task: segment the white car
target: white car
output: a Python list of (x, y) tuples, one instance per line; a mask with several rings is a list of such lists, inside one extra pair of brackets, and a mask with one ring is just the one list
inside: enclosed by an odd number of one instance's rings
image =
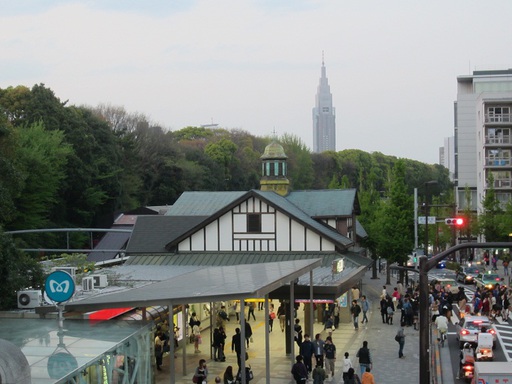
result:
[(495, 348), (497, 338), (496, 331), (486, 316), (469, 316), (469, 315), (460, 319), (460, 320), (456, 325), (457, 339), (459, 343), (460, 348), (462, 349), (465, 343), (468, 342), (476, 347), (478, 339), (478, 335), (481, 331), (482, 327), (485, 327), (487, 332), (491, 334), (493, 339), (493, 348)]

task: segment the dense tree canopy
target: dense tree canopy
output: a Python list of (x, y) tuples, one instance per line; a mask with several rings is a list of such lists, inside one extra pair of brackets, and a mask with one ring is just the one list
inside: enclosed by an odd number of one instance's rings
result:
[[(442, 167), (389, 156), (377, 152), (369, 153), (354, 149), (313, 155), (299, 137), (289, 134), (275, 138), (254, 136), (240, 129), (213, 128), (188, 126), (176, 131), (166, 130), (141, 113), (129, 113), (122, 107), (103, 104), (96, 107), (67, 105), (42, 83), (29, 88), (22, 86), (0, 89), (0, 225), (4, 230), (31, 229), (54, 227), (109, 227), (117, 213), (143, 206), (172, 204), (186, 190), (246, 190), (259, 188), (261, 173), (261, 157), (267, 144), (277, 138), (288, 157), (288, 174), (293, 189), (354, 188), (359, 190), (362, 213), (360, 219), (369, 235), (366, 244), (374, 257), (380, 256), (394, 260), (402, 259), (411, 245), (412, 190), (430, 179), (439, 181), (433, 196), (451, 188), (447, 170)], [(58, 238), (31, 236), (30, 247), (63, 246)], [(88, 245), (86, 239), (77, 235), (71, 239), (71, 247), (81, 248)], [(0, 257), (12, 258), (13, 253), (0, 249)]]

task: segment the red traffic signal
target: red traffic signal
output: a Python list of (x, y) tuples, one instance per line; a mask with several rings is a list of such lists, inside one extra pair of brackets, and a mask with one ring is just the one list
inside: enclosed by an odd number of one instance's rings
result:
[(445, 223), (448, 225), (450, 225), (460, 227), (464, 225), (465, 223), (465, 222), (464, 218), (458, 217), (456, 218), (449, 218), (445, 219)]

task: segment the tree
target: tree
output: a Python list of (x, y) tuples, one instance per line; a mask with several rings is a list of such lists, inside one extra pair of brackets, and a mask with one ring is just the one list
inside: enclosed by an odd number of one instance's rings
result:
[(43, 285), (43, 272), (41, 266), (33, 259), (24, 253), (18, 250), (12, 238), (4, 233), (0, 227), (0, 278), (3, 282), (0, 285), (0, 309), (5, 310), (16, 308), (16, 292), (25, 288), (40, 289)]
[(504, 211), (496, 197), (494, 186), (494, 179), (492, 173), (490, 173), (487, 182), (488, 189), (486, 189), (484, 198), (482, 204), (482, 208), (483, 210), (479, 217), (480, 232), (484, 235), (486, 241), (490, 242), (495, 241), (507, 241), (509, 231), (505, 227), (506, 219), (504, 222), (503, 217)]
[[(413, 203), (411, 195), (407, 191), (407, 186), (405, 180), (405, 162), (398, 159), (392, 171), (389, 186), (389, 198), (383, 201), (382, 209), (377, 212), (376, 223), (380, 229), (377, 237), (378, 241), (376, 248), (378, 254), (386, 258), (389, 265), (395, 262), (402, 264), (407, 261), (407, 256), (412, 250), (414, 246), (414, 238)], [(390, 284), (390, 273), (388, 267), (387, 272), (387, 284)]]
[(18, 169), (22, 175), (23, 183), (20, 187), (19, 194), (14, 200), (17, 210), (17, 214), (9, 223), (9, 229), (33, 229), (46, 227), (49, 221), (50, 213), (59, 200), (58, 193), (62, 182), (66, 176), (65, 167), (68, 157), (72, 152), (71, 146), (64, 142), (64, 134), (60, 131), (47, 131), (41, 122), (27, 127), (20, 127), (16, 129), (17, 145), (15, 150)]
[(313, 169), (313, 165), (310, 152), (307, 147), (298, 136), (294, 135), (284, 134), (279, 140), (288, 158), (288, 177), (294, 190), (310, 189), (314, 180)]

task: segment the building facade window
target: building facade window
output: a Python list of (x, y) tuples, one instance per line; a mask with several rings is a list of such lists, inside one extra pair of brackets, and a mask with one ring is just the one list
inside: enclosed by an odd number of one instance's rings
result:
[(261, 215), (259, 214), (247, 214), (247, 232), (250, 233), (261, 233)]

